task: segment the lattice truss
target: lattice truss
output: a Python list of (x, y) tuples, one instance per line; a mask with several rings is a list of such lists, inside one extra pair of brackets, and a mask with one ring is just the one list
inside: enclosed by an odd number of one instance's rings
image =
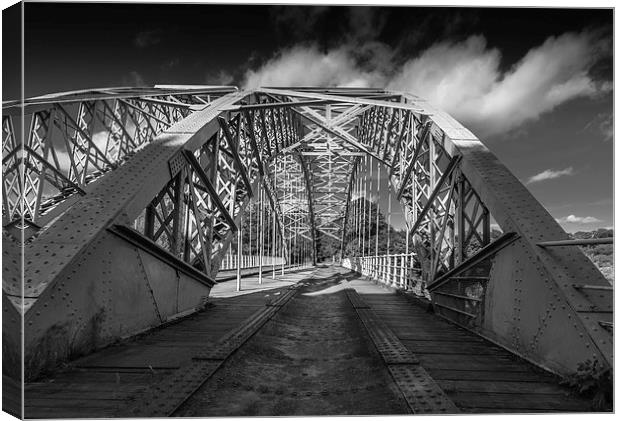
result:
[[(431, 280), (437, 273), (449, 270), (474, 251), (490, 242), (490, 213), (459, 169), (460, 156), (451, 156), (443, 146), (443, 139), (436, 133), (431, 133), (432, 123), (427, 115), (412, 107), (403, 108), (402, 99), (392, 105), (367, 107), (358, 119), (356, 147), (382, 164), (389, 174), (391, 185), (403, 209), (408, 229), (429, 253)], [(350, 177), (347, 189), (350, 192), (360, 176), (359, 172), (349, 170)], [(346, 227), (350, 231), (354, 222), (349, 217), (348, 201), (352, 198), (349, 193), (345, 210)], [(343, 232), (342, 247), (345, 248), (345, 233)]]
[(299, 119), (288, 109), (276, 105), (272, 97), (258, 98), (258, 103), (233, 114), (228, 120), (222, 116), (217, 117), (220, 131), (193, 153), (185, 151), (185, 161), (179, 164), (180, 169), (177, 178), (153, 200), (134, 224), (138, 230), (177, 257), (211, 275), (216, 272), (229, 244), (232, 240), (232, 234), (237, 231), (242, 213), (259, 188), (265, 189), (270, 206), (275, 212), (280, 234), (289, 244), (300, 235), (309, 239), (310, 231), (306, 186), (301, 165), (291, 154), (282, 154), (281, 150), (299, 138), (301, 128)]
[[(111, 340), (164, 321), (161, 315), (137, 323), (133, 332), (120, 330), (128, 314), (145, 314), (124, 297), (134, 286), (167, 304), (176, 300), (177, 308), (166, 310), (168, 316), (197, 308), (213, 283), (223, 257), (243, 223), (245, 209), (260, 192), (271, 210), (274, 230), (270, 250), (289, 261), (311, 239), (314, 258), (323, 239), (339, 241), (343, 251), (348, 231), (359, 233), (360, 208), (350, 218), (352, 191), (368, 192), (364, 170), (380, 165), (382, 175), (388, 174), (392, 193), (402, 205), (409, 233), (435, 308), (456, 320), (481, 321), (502, 346), (513, 347), (544, 366), (556, 354), (565, 370), (593, 356), (611, 366), (614, 341), (607, 330), (613, 319), (613, 290), (592, 262), (576, 248), (548, 245), (569, 238), (555, 220), (476, 137), (449, 116), (417, 97), (375, 89), (337, 88), (263, 88), (242, 92), (233, 87), (159, 87), (151, 88), (117, 88), (50, 95), (3, 105), (3, 250), (7, 263), (3, 269), (3, 292), (16, 311), (24, 311), (31, 335), (32, 361), (42, 359), (36, 344), (47, 347), (47, 334), (53, 332), (56, 342), (59, 325), (74, 325), (89, 344), (92, 331), (82, 330), (105, 311)], [(93, 305), (57, 305), (64, 287)], [(66, 342), (52, 349), (48, 359), (56, 364), (58, 348), (70, 350), (76, 337), (67, 329)], [(491, 223), (495, 222), (507, 232), (491, 242)], [(135, 294), (150, 310), (153, 299)], [(26, 257), (23, 269), (18, 263), (21, 249)], [(493, 306), (483, 306), (482, 295), (493, 301)], [(485, 288), (494, 278), (499, 288)], [(571, 346), (557, 347), (559, 340)], [(143, 270), (130, 270), (138, 263)]]
[[(359, 161), (366, 156), (382, 164), (390, 176), (391, 184), (404, 209), (409, 228), (430, 250), (433, 274), (449, 269), (465, 258), (472, 243), (483, 245), (489, 242), (490, 214), (459, 169), (459, 156), (450, 156), (443, 146), (440, 133), (431, 133), (429, 116), (416, 107), (415, 100), (400, 95), (373, 89), (288, 90), (284, 89), (261, 89), (224, 108), (215, 119), (218, 125), (217, 133), (201, 142), (197, 148), (183, 151), (170, 162), (170, 180), (151, 201), (133, 223), (133, 228), (176, 257), (212, 275), (216, 271), (238, 225), (244, 209), (259, 188), (266, 189), (268, 202), (276, 215), (278, 229), (287, 246), (297, 237), (316, 242), (317, 236), (325, 236), (344, 244), (352, 189), (357, 182)], [(22, 150), (13, 120), (19, 109), (18, 104), (5, 104), (3, 119), (3, 171), (4, 227), (23, 218), (35, 226), (43, 226), (86, 193), (91, 182), (123, 165), (134, 154), (174, 124), (205, 108), (214, 100), (232, 92), (234, 88), (177, 89), (160, 87), (140, 90), (111, 89), (37, 98), (28, 101), (25, 108), (29, 124)]]
[(196, 110), (203, 108), (213, 99), (232, 91), (232, 89), (184, 90), (145, 88), (115, 88), (44, 96), (27, 100), (24, 104), (23, 137), (21, 123), (15, 124), (14, 119), (20, 121), (21, 102), (3, 103), (3, 225), (18, 221), (23, 217), (26, 222), (42, 225), (52, 219), (48, 214), (58, 205), (74, 195), (84, 195), (86, 186), (103, 174), (119, 166), (144, 145), (148, 143), (156, 136)]
[[(392, 132), (386, 132), (384, 143), (387, 153), (385, 157), (391, 160), (390, 179), (396, 191), (396, 196), (403, 207), (409, 231), (418, 237), (414, 240), (421, 242), (429, 250), (430, 264), (430, 274), (431, 280), (438, 271), (445, 272), (466, 258), (471, 247), (476, 240), (478, 248), (490, 242), (490, 213), (459, 169), (460, 156), (450, 156), (444, 147), (442, 138), (430, 130), (431, 123), (426, 116), (400, 112), (394, 108), (391, 113), (405, 115), (401, 118), (395, 117), (399, 122), (400, 130), (392, 128)], [(384, 125), (385, 119), (378, 116), (369, 116), (369, 125)]]
[(277, 203), (279, 203), (283, 221), (283, 225), (284, 237), (289, 243), (297, 238), (303, 238), (310, 241), (313, 240), (308, 198), (308, 191), (306, 183), (305, 169), (303, 167), (298, 155), (288, 154), (271, 161), (271, 172), (273, 175), (276, 187)]

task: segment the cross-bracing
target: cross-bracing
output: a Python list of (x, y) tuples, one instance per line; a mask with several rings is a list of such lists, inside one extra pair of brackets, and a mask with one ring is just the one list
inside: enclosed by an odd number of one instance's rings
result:
[[(240, 268), (243, 255), (259, 256), (249, 266), (278, 265), (281, 272), (329, 256), (345, 266), (430, 298), (439, 314), (482, 335), (540, 365), (560, 373), (571, 373), (581, 361), (595, 360), (604, 365), (612, 365), (612, 291), (606, 280), (530, 193), (473, 134), (449, 116), (416, 96), (374, 89), (265, 88), (242, 92), (233, 87), (160, 86), (152, 88), (117, 88), (71, 92), (3, 105), (3, 244), (5, 257), (3, 297), (8, 309), (5, 326), (15, 334), (6, 339), (19, 350), (20, 312), (25, 318), (25, 363), (28, 378), (76, 353), (90, 350), (196, 310), (205, 301), (220, 269)], [(389, 177), (389, 192), (375, 190), (373, 200), (388, 194), (399, 201), (408, 227), (405, 254), (377, 256), (379, 213), (370, 200), (372, 180)], [(367, 172), (376, 166), (376, 178)], [(23, 243), (24, 267), (20, 264)]]

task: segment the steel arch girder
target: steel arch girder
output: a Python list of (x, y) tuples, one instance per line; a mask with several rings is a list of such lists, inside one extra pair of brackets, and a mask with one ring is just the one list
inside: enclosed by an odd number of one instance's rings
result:
[(69, 208), (25, 246), (26, 264), (24, 273), (26, 300), (15, 294), (8, 297), (19, 307), (24, 304), (26, 328), (25, 342), (27, 377), (32, 378), (42, 369), (54, 365), (71, 353), (83, 352), (156, 325), (201, 306), (213, 282), (179, 265), (172, 265), (162, 258), (161, 252), (144, 240), (139, 244), (129, 241), (110, 229), (117, 225), (130, 225), (150, 201), (172, 177), (170, 163), (185, 150), (195, 150), (220, 129), (216, 117), (221, 114), (220, 108), (246, 98), (249, 94), (232, 93), (175, 125), (137, 153), (130, 162), (107, 174), (86, 187), (86, 196)]
[(480, 333), (518, 353), (539, 365), (558, 373), (567, 374), (575, 371), (578, 364), (588, 359), (597, 360), (604, 365), (613, 366), (613, 355), (611, 334), (599, 326), (597, 317), (607, 319), (611, 311), (611, 293), (605, 292), (606, 298), (595, 300), (578, 291), (572, 285), (610, 285), (594, 265), (576, 246), (547, 249), (537, 246), (538, 242), (567, 239), (568, 235), (519, 180), (471, 133), (450, 116), (419, 99), (404, 95), (411, 101), (424, 108), (431, 117), (432, 122), (431, 133), (438, 138), (451, 156), (461, 156), (460, 169), (504, 232), (516, 232), (520, 238), (496, 255), (489, 283), (492, 287), (488, 293), (484, 324), (476, 328)]
[[(519, 239), (499, 252), (494, 259), (484, 320), (475, 330), (539, 364), (561, 373), (573, 372), (577, 364), (590, 357), (612, 366), (611, 336), (598, 325), (598, 319), (610, 314), (611, 297), (600, 300), (574, 288), (573, 284), (606, 285), (602, 275), (580, 251), (566, 247), (549, 250), (538, 247), (537, 242), (567, 238), (566, 234), (518, 180), (467, 130), (446, 114), (411, 96), (403, 95), (408, 101), (399, 103), (337, 96), (321, 93), (286, 91), (300, 97), (304, 96), (318, 100), (396, 108), (405, 110), (419, 119), (428, 118), (431, 123), (429, 130), (451, 157), (461, 156), (459, 169), (504, 231), (518, 233)], [(27, 312), (30, 347), (34, 336), (43, 339), (45, 324), (61, 333), (65, 327), (58, 318), (45, 321), (34, 310), (44, 306), (33, 301), (36, 294), (48, 302), (70, 300), (83, 294), (84, 284), (65, 282), (72, 273), (96, 283), (85, 267), (98, 267), (92, 260), (107, 252), (122, 248), (107, 228), (116, 223), (130, 223), (170, 178), (167, 166), (179, 151), (186, 148), (195, 150), (218, 129), (215, 119), (242, 99), (251, 99), (252, 92), (230, 94), (186, 118), (159, 137), (156, 145), (148, 145), (134, 157), (132, 168), (121, 166), (85, 188), (86, 196), (62, 212), (51, 229), (47, 228), (32, 242), (26, 246), (26, 254), (41, 257), (39, 262), (27, 262)], [(126, 251), (119, 261), (133, 255), (139, 273), (128, 277), (145, 278), (139, 297), (152, 297), (153, 303), (145, 302), (143, 308), (153, 307), (141, 324), (157, 323), (164, 317), (155, 304), (157, 300), (151, 282), (158, 283), (148, 266), (163, 264), (161, 260), (152, 261), (149, 253), (121, 242)], [(385, 157), (397, 147), (388, 135), (380, 139), (386, 127), (385, 111), (382, 118), (373, 117), (371, 140)], [(97, 278), (104, 284), (129, 276), (101, 268)], [(87, 328), (88, 322), (100, 323), (101, 319), (87, 308), (80, 314), (89, 316), (70, 335)], [(62, 320), (69, 320), (77, 314), (72, 302), (68, 302)], [(411, 132), (403, 142), (410, 152), (415, 133)], [(397, 174), (391, 177), (395, 188), (399, 188)], [(281, 94), (285, 91), (272, 89), (264, 91)], [(63, 227), (71, 227), (72, 233), (63, 233)], [(186, 282), (199, 288), (195, 279)], [(193, 291), (190, 296), (200, 296)]]

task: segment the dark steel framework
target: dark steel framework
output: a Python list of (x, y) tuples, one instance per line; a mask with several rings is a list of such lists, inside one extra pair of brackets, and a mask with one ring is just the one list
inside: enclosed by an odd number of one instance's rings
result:
[[(3, 245), (5, 256), (3, 301), (11, 304), (4, 328), (19, 332), (19, 317), (24, 316), (27, 377), (75, 352), (91, 349), (194, 310), (202, 303), (239, 228), (247, 206), (262, 189), (274, 220), (282, 256), (288, 259), (297, 241), (309, 244), (314, 261), (319, 237), (339, 242), (341, 259), (361, 213), (350, 205), (353, 191), (359, 186), (363, 159), (369, 157), (388, 174), (392, 191), (402, 205), (410, 235), (420, 238), (430, 259), (423, 277), (438, 312), (557, 372), (569, 372), (587, 358), (611, 365), (611, 334), (607, 327), (612, 319), (611, 293), (600, 288), (608, 284), (597, 269), (576, 247), (544, 248), (539, 243), (568, 239), (567, 234), (522, 185), (467, 129), (417, 96), (375, 89), (265, 88), (242, 92), (233, 87), (157, 86), (153, 88), (113, 88), (49, 95), (3, 105)], [(492, 243), (490, 233), (493, 220), (505, 235)], [(484, 248), (471, 253), (473, 242)], [(17, 335), (7, 337), (18, 348)], [(348, 256), (353, 267), (356, 256)]]

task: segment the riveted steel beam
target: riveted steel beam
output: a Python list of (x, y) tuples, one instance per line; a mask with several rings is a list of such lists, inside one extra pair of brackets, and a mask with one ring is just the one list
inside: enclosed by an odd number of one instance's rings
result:
[[(429, 253), (429, 282), (441, 280), (441, 285), (431, 284), (438, 313), (493, 340), (546, 368), (566, 374), (588, 358), (612, 365), (611, 335), (612, 293), (602, 275), (571, 241), (563, 230), (525, 188), (467, 129), (420, 98), (381, 90), (329, 88), (263, 88), (241, 93), (230, 87), (155, 87), (81, 91), (26, 100), (27, 133), (17, 134), (11, 120), (19, 104), (6, 102), (3, 111), (3, 221), (13, 233), (23, 216), (28, 227), (38, 226), (38, 232), (24, 245), (26, 297), (7, 294), (20, 286), (2, 282), (10, 303), (25, 314), (26, 365), (29, 376), (74, 352), (83, 352), (157, 324), (184, 311), (194, 311), (209, 288), (190, 270), (182, 271), (169, 256), (111, 233), (108, 227), (119, 225), (138, 230), (165, 252), (212, 278), (255, 189), (263, 187), (277, 216), (277, 227), (285, 243), (310, 232), (315, 249), (317, 233), (338, 241), (344, 251), (352, 182), (360, 156), (369, 155), (386, 165), (412, 233), (421, 237), (420, 250)], [(491, 219), (505, 232), (514, 233), (516, 239), (483, 259), (474, 251), (492, 242)], [(28, 166), (21, 158), (19, 136), (26, 139)], [(7, 279), (22, 279), (15, 266), (8, 266)], [(59, 294), (71, 300), (69, 307), (57, 305)], [(66, 332), (46, 341), (60, 324)], [(67, 152), (70, 164), (62, 165), (59, 155)], [(94, 330), (92, 320), (103, 320), (100, 330)], [(278, 184), (270, 172), (278, 165)], [(471, 266), (471, 254), (480, 258)], [(123, 317), (123, 329), (114, 320)]]
[(224, 204), (221, 200), (216, 190), (211, 183), (194, 155), (191, 151), (183, 150), (183, 155), (206, 188), (210, 196), (231, 227), (232, 231), (236, 232), (238, 228), (237, 227), (234, 220), (229, 213)]
[(228, 122), (222, 117), (218, 117), (218, 121), (223, 132), (225, 138), (228, 143), (229, 148), (229, 152), (231, 153), (237, 168), (251, 197), (254, 195), (252, 190), (252, 186), (247, 174), (247, 170), (240, 157), (238, 151), (238, 146), (233, 138), (228, 126)]
[(408, 231), (415, 233), (424, 220), (432, 206), (434, 201), (438, 195), (441, 190), (445, 188), (444, 184), (448, 178), (452, 173), (456, 167), (460, 159), (460, 156), (454, 156), (450, 162), (447, 168), (435, 186), (432, 192), (429, 196), (428, 200), (411, 229)]

